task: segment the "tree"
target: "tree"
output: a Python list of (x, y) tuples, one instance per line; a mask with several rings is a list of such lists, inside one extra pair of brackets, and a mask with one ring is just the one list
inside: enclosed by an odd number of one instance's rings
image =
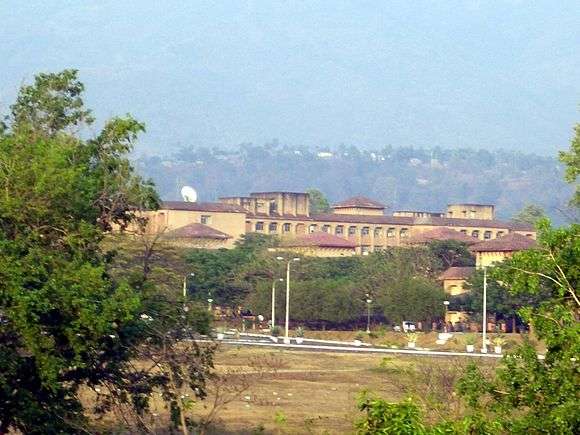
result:
[[(566, 165), (565, 180), (569, 183), (575, 183), (580, 173), (580, 124), (578, 124), (574, 127), (575, 135), (571, 140), (570, 151), (561, 151), (559, 154), (560, 161)], [(580, 207), (580, 186), (576, 185), (575, 193), (570, 203), (576, 207)]]
[(311, 188), (306, 190), (306, 192), (309, 196), (309, 205), (311, 214), (316, 214), (327, 213), (331, 211), (330, 205), (327, 199), (323, 193), (317, 189)]
[(455, 421), (443, 421), (428, 427), (420, 417), (419, 411), (414, 403), (391, 404), (381, 400), (365, 399), (358, 405), (366, 413), (359, 425), (360, 433), (389, 433), (387, 428), (396, 427), (399, 433), (476, 433), (481, 434), (505, 433), (524, 434), (533, 433), (576, 434), (580, 428), (580, 403), (578, 399), (578, 367), (577, 356), (580, 351), (580, 302), (577, 291), (579, 281), (578, 262), (580, 255), (580, 225), (574, 224), (567, 228), (552, 229), (547, 219), (538, 223), (539, 233), (539, 248), (520, 252), (491, 270), (491, 277), (514, 296), (527, 297), (547, 296), (536, 306), (523, 306), (518, 314), (532, 325), (536, 334), (546, 345), (545, 356), (542, 360), (528, 341), (503, 358), (495, 376), (490, 379), (475, 364), (471, 364), (457, 385), (457, 390), (467, 403), (467, 415)]
[(535, 226), (538, 221), (546, 217), (545, 212), (543, 208), (537, 205), (533, 204), (528, 204), (512, 217), (513, 222)]
[(383, 309), (385, 317), (393, 323), (399, 323), (403, 321), (431, 321), (437, 318), (442, 318), (444, 314), (444, 307), (443, 302), (445, 298), (444, 292), (440, 285), (424, 278), (409, 278), (404, 280), (398, 281), (377, 290), (377, 301)]
[[(505, 286), (490, 276), (487, 280), (487, 289), (486, 293), (487, 301), (487, 309), (488, 313), (493, 313), (497, 318), (512, 322), (512, 328), (515, 333), (516, 320), (521, 319), (518, 313), (519, 309), (524, 306), (533, 307), (537, 307), (541, 300), (545, 299), (548, 296), (543, 292), (536, 294), (514, 294), (508, 290)], [(477, 270), (470, 278), (467, 285), (468, 290), (463, 301), (465, 309), (473, 313), (477, 318), (482, 313), (483, 297), (483, 270)]]
[(475, 265), (475, 260), (465, 243), (453, 240), (433, 240), (428, 245), (429, 252), (440, 261), (443, 270), (453, 266), (462, 267)]
[[(134, 173), (127, 156), (143, 125), (128, 117), (110, 120), (95, 138), (85, 140), (72, 133), (83, 123), (92, 123), (91, 113), (82, 106), (83, 85), (77, 79), (76, 71), (68, 70), (61, 73), (39, 75), (32, 86), (23, 86), (0, 138), (0, 309), (0, 434), (13, 430), (29, 434), (76, 433), (83, 431), (86, 420), (79, 394), (82, 385), (97, 390), (101, 386), (111, 392), (95, 411), (104, 412), (116, 400), (142, 411), (146, 409), (149, 397), (154, 387), (168, 385), (165, 375), (133, 367), (129, 360), (138, 355), (151, 326), (144, 313), (154, 309), (161, 313), (165, 331), (176, 323), (166, 320), (178, 318), (172, 306), (157, 298), (144, 276), (111, 275), (111, 254), (101, 249), (105, 233), (113, 228), (125, 228), (140, 221), (138, 210), (157, 207), (158, 198), (152, 186)], [(203, 394), (203, 370), (187, 381)]]

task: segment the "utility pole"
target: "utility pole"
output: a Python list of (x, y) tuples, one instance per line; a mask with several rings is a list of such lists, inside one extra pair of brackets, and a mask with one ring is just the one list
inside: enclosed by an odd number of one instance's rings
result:
[(484, 271), (483, 294), (483, 310), (482, 321), (483, 325), (482, 342), (483, 340), (481, 352), (483, 353), (487, 353), (487, 336), (486, 332), (487, 328), (487, 312), (486, 314), (487, 308), (486, 298), (487, 288), (487, 270), (484, 266)]

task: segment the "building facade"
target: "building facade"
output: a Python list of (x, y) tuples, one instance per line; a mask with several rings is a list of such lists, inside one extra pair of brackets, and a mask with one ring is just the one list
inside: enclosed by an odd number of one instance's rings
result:
[(360, 255), (393, 246), (401, 246), (411, 244), (423, 234), (432, 234), (443, 228), (461, 233), (461, 237), (476, 241), (488, 241), (510, 234), (518, 234), (534, 240), (536, 231), (529, 226), (496, 220), (493, 205), (457, 204), (448, 205), (447, 212), (438, 213), (410, 212), (397, 215), (385, 213), (385, 205), (365, 197), (357, 196), (335, 204), (330, 213), (310, 214), (308, 193), (291, 192), (258, 192), (245, 196), (220, 198), (219, 203), (163, 202), (159, 210), (147, 212), (151, 231), (174, 231), (181, 227), (198, 222), (231, 237), (221, 241), (223, 246), (229, 248), (245, 234), (253, 232), (278, 236), (282, 241), (296, 239), (303, 235), (322, 232), (344, 239), (354, 246), (355, 253)]

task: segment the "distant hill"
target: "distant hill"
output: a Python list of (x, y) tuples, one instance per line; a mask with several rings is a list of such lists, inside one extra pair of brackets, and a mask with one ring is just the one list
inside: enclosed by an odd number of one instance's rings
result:
[(278, 190), (301, 191), (312, 187), (322, 190), (332, 202), (351, 196), (361, 194), (385, 203), (392, 209), (443, 210), (449, 202), (496, 203), (499, 218), (510, 218), (527, 203), (535, 203), (541, 206), (559, 223), (565, 218), (559, 210), (564, 208), (572, 193), (571, 187), (563, 182), (563, 169), (555, 158), (512, 152), (460, 149), (420, 149), (400, 147), (388, 147), (373, 151), (344, 146), (334, 149), (309, 150), (305, 148), (284, 146), (274, 142), (261, 146), (244, 144), (235, 149), (200, 148), (184, 149), (166, 156), (149, 156), (136, 159), (135, 164), (141, 174), (154, 180), (163, 198), (168, 200), (180, 199), (179, 189), (186, 184), (194, 186), (200, 194), (200, 200), (210, 201), (222, 196), (246, 194), (250, 192)]

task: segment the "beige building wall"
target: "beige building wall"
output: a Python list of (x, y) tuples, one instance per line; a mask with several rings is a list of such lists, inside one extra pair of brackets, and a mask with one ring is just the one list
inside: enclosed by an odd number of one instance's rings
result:
[(466, 280), (462, 279), (443, 279), (443, 285), (445, 293), (449, 295), (454, 296), (466, 293), (467, 289), (465, 288)]
[(382, 216), (384, 215), (384, 211), (380, 209), (367, 208), (355, 207), (336, 207), (333, 209), (335, 214), (352, 215), (363, 215)]
[(351, 248), (343, 248), (321, 247), (285, 247), (283, 248), (279, 248), (280, 251), (291, 252), (296, 254), (305, 256), (324, 257), (332, 258), (341, 257), (345, 257), (357, 255), (356, 250)]
[(512, 256), (514, 252), (508, 252), (503, 251), (499, 252), (476, 252), (476, 267), (481, 268), (490, 266), (495, 263), (499, 263)]
[(450, 204), (447, 208), (447, 217), (454, 218), (477, 219), (481, 219), (490, 220), (495, 219), (495, 213), (493, 205), (481, 204)]

